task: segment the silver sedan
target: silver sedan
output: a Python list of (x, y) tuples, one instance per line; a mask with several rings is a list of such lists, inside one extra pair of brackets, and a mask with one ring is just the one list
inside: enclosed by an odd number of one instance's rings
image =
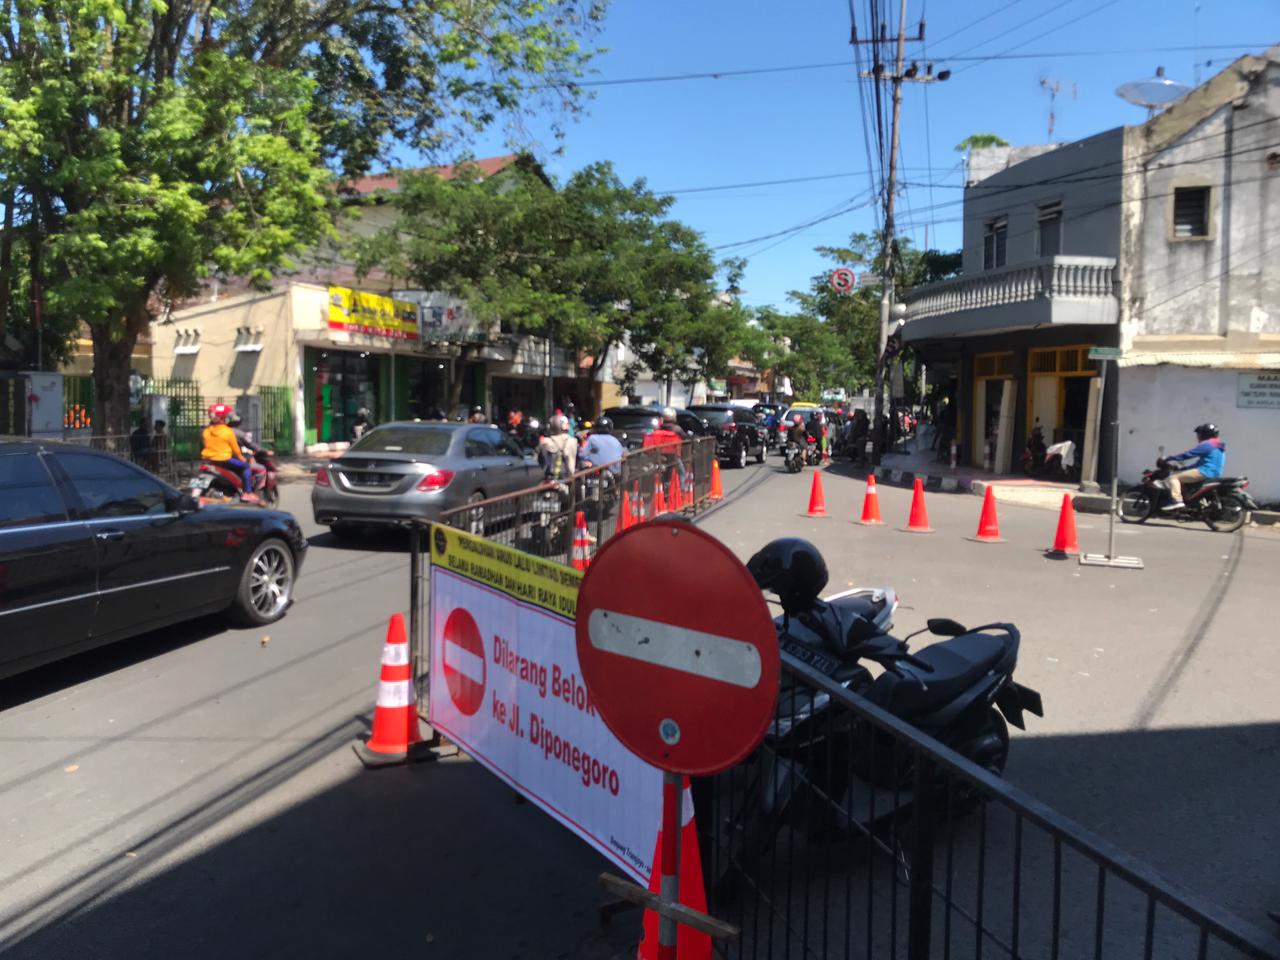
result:
[(318, 471), (312, 493), (313, 518), (341, 537), (364, 525), (403, 525), (413, 518), (436, 519), (445, 510), (537, 486), (543, 480), (543, 470), (534, 457), (494, 425), (430, 422), (393, 422), (376, 427), (351, 446), (342, 456)]

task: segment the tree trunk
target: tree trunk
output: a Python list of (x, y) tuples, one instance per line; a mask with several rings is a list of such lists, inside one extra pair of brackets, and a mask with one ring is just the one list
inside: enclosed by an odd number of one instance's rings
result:
[(130, 399), (129, 380), (131, 372), (131, 358), (138, 334), (129, 323), (117, 339), (111, 335), (120, 331), (113, 324), (91, 325), (94, 360), (93, 370), (95, 403), (92, 433), (97, 436), (112, 435), (118, 436), (130, 434)]
[(461, 396), (463, 388), (467, 363), (473, 359), (476, 354), (476, 348), (471, 345), (463, 345), (453, 366), (447, 395), (446, 416), (451, 416), (461, 402)]
[(0, 344), (3, 344), (10, 305), (12, 254), (14, 219), (13, 205), (14, 201), (14, 193), (10, 189), (0, 200), (4, 208), (3, 226), (0, 230)]

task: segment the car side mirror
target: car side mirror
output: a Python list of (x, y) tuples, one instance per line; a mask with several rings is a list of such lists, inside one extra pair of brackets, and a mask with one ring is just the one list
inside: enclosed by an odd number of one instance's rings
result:
[(195, 497), (188, 493), (180, 493), (176, 499), (175, 510), (180, 515), (188, 515), (198, 511), (200, 508), (200, 501)]
[(927, 620), (927, 629), (935, 635), (956, 637), (967, 633), (968, 629), (957, 621), (947, 618), (932, 618)]

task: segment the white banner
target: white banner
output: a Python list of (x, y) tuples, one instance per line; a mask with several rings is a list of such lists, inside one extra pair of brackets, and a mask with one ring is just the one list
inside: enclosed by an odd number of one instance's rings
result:
[(429, 719), (432, 725), (490, 770), (598, 850), (641, 884), (648, 884), (661, 812), (661, 772), (633, 755), (607, 730), (584, 686), (577, 660), (574, 624), (579, 572), (436, 524), (431, 535)]

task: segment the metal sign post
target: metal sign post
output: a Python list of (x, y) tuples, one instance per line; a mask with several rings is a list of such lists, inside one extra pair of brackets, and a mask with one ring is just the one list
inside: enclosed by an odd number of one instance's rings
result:
[[(1080, 565), (1101, 566), (1132, 569), (1144, 569), (1144, 563), (1140, 557), (1117, 556), (1115, 548), (1115, 529), (1118, 506), (1119, 421), (1118, 417), (1110, 423), (1113, 436), (1113, 456), (1109, 519), (1108, 548), (1106, 554), (1082, 554), (1079, 559)], [(1105, 388), (1107, 376), (1106, 364), (1117, 360), (1121, 353), (1119, 348), (1102, 348), (1096, 347), (1089, 350), (1088, 358), (1102, 363), (1103, 391), (1099, 398), (1099, 411), (1101, 420), (1101, 408), (1105, 400)]]
[[(758, 745), (774, 715), (780, 669), (776, 631), (760, 590), (742, 563), (722, 544), (706, 533), (683, 522), (655, 520), (620, 534), (603, 547), (583, 579), (576, 604), (576, 641), (583, 681), (606, 726), (633, 754), (664, 772), (658, 896), (618, 878), (600, 878), (615, 895), (653, 910), (658, 915), (657, 960), (675, 960), (679, 924), (719, 938), (737, 935), (734, 927), (681, 904), (679, 896), (682, 776), (710, 776), (736, 765)], [(705, 598), (715, 595), (720, 602), (708, 605)]]

